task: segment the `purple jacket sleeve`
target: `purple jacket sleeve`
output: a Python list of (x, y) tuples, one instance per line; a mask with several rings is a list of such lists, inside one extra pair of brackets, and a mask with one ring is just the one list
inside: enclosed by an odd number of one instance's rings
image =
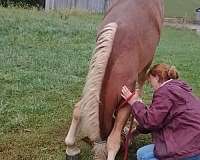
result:
[(169, 111), (172, 106), (172, 103), (166, 93), (163, 93), (158, 91), (156, 92), (155, 92), (153, 97), (152, 104), (148, 107), (146, 107), (143, 103), (139, 102), (136, 102), (132, 105), (133, 113), (134, 114), (136, 119), (141, 126), (146, 129), (151, 130), (155, 130), (160, 128), (164, 125), (163, 123)]

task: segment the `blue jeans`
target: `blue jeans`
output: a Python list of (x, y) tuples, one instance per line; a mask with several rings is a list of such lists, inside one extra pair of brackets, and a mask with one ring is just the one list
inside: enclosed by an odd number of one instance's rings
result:
[(137, 160), (159, 160), (155, 157), (154, 152), (154, 146), (156, 145), (152, 144), (149, 144), (151, 145), (147, 145), (142, 147), (137, 150)]
[(179, 159), (182, 160), (200, 160), (200, 155), (196, 155), (194, 156), (193, 156), (185, 158)]
[[(153, 144), (149, 144), (151, 145), (147, 145), (142, 147), (137, 150), (137, 160), (159, 160), (155, 157), (154, 153), (154, 149), (155, 145)], [(200, 160), (200, 155), (196, 155), (194, 156), (183, 158), (179, 159), (181, 160)]]

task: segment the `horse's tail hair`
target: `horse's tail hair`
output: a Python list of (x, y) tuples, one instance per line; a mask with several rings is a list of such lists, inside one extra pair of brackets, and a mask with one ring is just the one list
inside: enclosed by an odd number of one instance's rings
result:
[(105, 73), (107, 65), (112, 49), (114, 39), (117, 28), (117, 24), (115, 23), (109, 23), (99, 32), (96, 43), (96, 47), (94, 50), (92, 58), (90, 63), (89, 70), (86, 80), (82, 95), (82, 98), (80, 102), (81, 111), (81, 115), (80, 130), (83, 135), (88, 137), (92, 140), (94, 140), (98, 137), (100, 137), (99, 115), (100, 91), (101, 92), (102, 83)]

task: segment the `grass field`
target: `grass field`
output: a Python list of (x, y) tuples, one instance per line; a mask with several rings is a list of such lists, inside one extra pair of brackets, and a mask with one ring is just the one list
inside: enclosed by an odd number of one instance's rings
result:
[(195, 18), (196, 14), (195, 11), (195, 9), (200, 7), (200, 0), (164, 0), (165, 6), (165, 16), (168, 17), (180, 17), (191, 18)]
[[(6, 9), (0, 8), (0, 160), (60, 160), (64, 158), (65, 150), (64, 140), (71, 120), (71, 114), (73, 105), (81, 94), (87, 72), (90, 57), (95, 44), (96, 29), (102, 17), (99, 15), (89, 15), (85, 13), (81, 14), (75, 12), (71, 14), (68, 13), (54, 12), (48, 14), (34, 10), (10, 9)], [(182, 78), (190, 83), (194, 89), (195, 93), (200, 97), (200, 72), (199, 68), (200, 64), (200, 37), (191, 31), (185, 30), (177, 30), (170, 28), (165, 28), (162, 35), (161, 42), (157, 51), (154, 63), (159, 62), (164, 62), (176, 65), (181, 74)], [(79, 143), (82, 149), (81, 159), (86, 160), (91, 159), (90, 147), (83, 143)], [(141, 136), (136, 142), (136, 148), (148, 142), (147, 137)], [(148, 102), (151, 96), (151, 92), (148, 87), (145, 87), (145, 100)]]

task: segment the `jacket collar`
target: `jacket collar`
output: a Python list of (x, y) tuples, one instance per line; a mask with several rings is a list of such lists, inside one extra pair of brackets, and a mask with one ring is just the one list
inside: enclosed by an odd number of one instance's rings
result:
[(169, 82), (173, 80), (174, 79), (170, 79), (162, 83), (160, 87), (159, 88), (163, 86)]

